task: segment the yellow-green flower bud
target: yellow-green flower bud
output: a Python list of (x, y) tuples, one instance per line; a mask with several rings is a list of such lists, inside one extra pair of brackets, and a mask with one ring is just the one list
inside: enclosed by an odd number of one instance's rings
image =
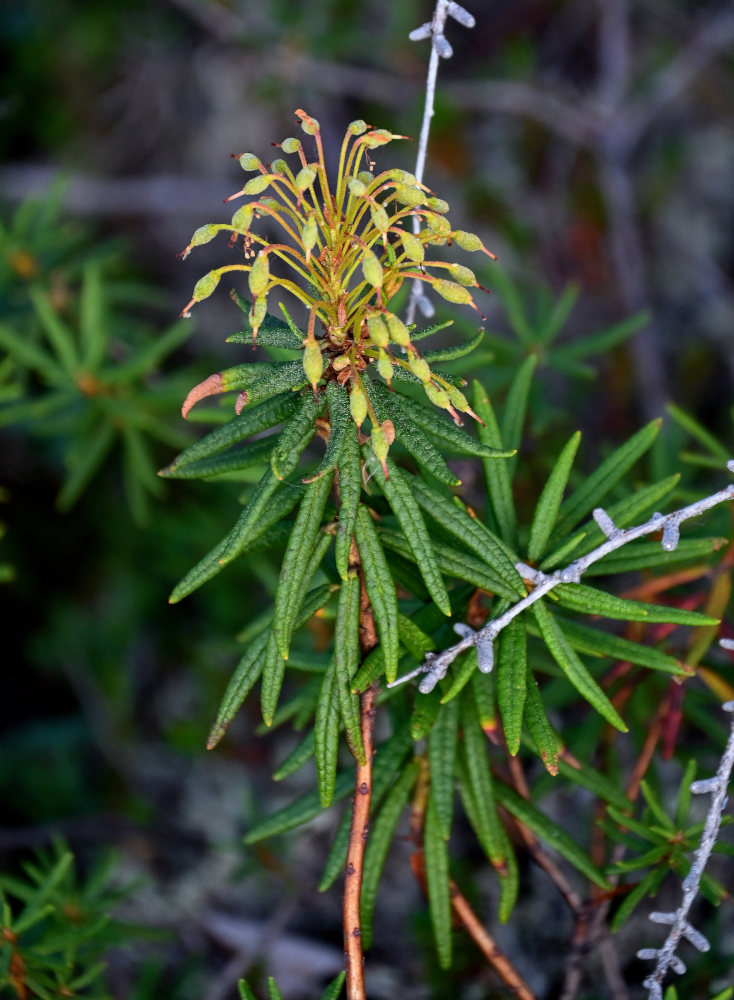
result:
[(269, 265), (267, 252), (263, 250), (259, 253), (254, 262), (249, 273), (248, 280), (249, 287), (252, 295), (256, 298), (265, 292), (270, 278)]
[(424, 247), (420, 240), (414, 235), (404, 231), (400, 236), (406, 256), (412, 261), (418, 263), (422, 263), (424, 259)]
[(441, 237), (449, 237), (451, 234), (451, 229), (449, 221), (442, 215), (429, 212), (425, 217), (425, 221), (428, 228), (435, 234)]
[(409, 331), (407, 327), (399, 317), (394, 314), (387, 312), (385, 316), (389, 332), (390, 338), (393, 342), (404, 348), (410, 347), (411, 343)]
[(311, 252), (316, 244), (318, 235), (318, 230), (315, 216), (309, 215), (306, 220), (301, 233), (302, 244), (306, 255), (306, 262), (308, 263)]
[(395, 139), (406, 137), (396, 135), (385, 129), (374, 129), (365, 135), (363, 141), (367, 149), (372, 149), (386, 144)]
[(380, 205), (370, 207), (370, 213), (373, 224), (378, 231), (383, 234), (387, 233), (390, 224), (388, 215), (384, 208)]
[(447, 391), (451, 404), (457, 409), (462, 412), (466, 412), (470, 409), (468, 401), (463, 393), (455, 386), (449, 384)]
[(398, 184), (393, 191), (397, 200), (402, 204), (412, 208), (422, 204), (426, 198), (423, 193), (418, 187), (402, 184)]
[(239, 232), (244, 233), (248, 232), (251, 224), (254, 213), (253, 205), (247, 204), (239, 208), (232, 217), (231, 224), (233, 228)]
[(359, 383), (353, 383), (350, 390), (350, 411), (352, 418), (359, 428), (368, 414), (368, 403), (365, 391)]
[(370, 441), (373, 452), (382, 466), (385, 477), (388, 477), (386, 461), (389, 451), (389, 445), (382, 427), (377, 425), (372, 427), (372, 432)]
[(362, 197), (366, 191), (366, 183), (358, 177), (354, 177), (349, 180), (348, 185), (351, 194), (356, 197)]
[(443, 388), (431, 382), (424, 383), (424, 389), (430, 401), (435, 405), (446, 410), (449, 406), (451, 401), (448, 392)]
[(249, 316), (250, 323), (253, 330), (253, 340), (256, 339), (258, 330), (266, 316), (266, 300), (265, 296), (261, 296), (253, 301)]
[(305, 113), (306, 112), (296, 110), (296, 114), (301, 120), (301, 129), (307, 134), (312, 136), (319, 132), (320, 128), (319, 121)]
[(272, 172), (281, 175), (285, 175), (288, 170), (288, 165), (286, 161), (282, 158), (277, 158), (272, 162), (271, 167)]
[(261, 193), (269, 187), (272, 179), (266, 175), (262, 175), (248, 180), (242, 192), (247, 195), (256, 195)]
[(416, 186), (418, 182), (415, 176), (409, 172), (399, 168), (392, 168), (385, 171), (380, 175), (379, 179), (383, 181), (393, 181), (399, 184), (410, 186)]
[(303, 191), (312, 186), (316, 177), (316, 172), (311, 166), (305, 166), (296, 174), (295, 181), (296, 190), (302, 193)]
[(394, 367), (387, 352), (382, 348), (380, 348), (377, 363), (377, 369), (379, 374), (389, 385), (393, 376)]
[(189, 245), (188, 249), (208, 243), (216, 236), (220, 228), (218, 225), (208, 224), (197, 229), (192, 236)]
[(350, 123), (347, 129), (349, 133), (355, 136), (359, 136), (365, 133), (368, 128), (367, 124), (362, 120), (355, 120)]
[(451, 232), (451, 237), (456, 244), (461, 248), (469, 252), (475, 252), (484, 249), (483, 243), (477, 235), (464, 231), (459, 230)]
[(428, 207), (433, 211), (442, 214), (444, 214), (449, 211), (449, 204), (444, 200), (437, 197), (430, 197), (427, 201)]
[(243, 170), (248, 171), (252, 171), (260, 169), (261, 165), (261, 160), (253, 154), (248, 152), (243, 154), (239, 157), (239, 162)]
[(451, 276), (454, 280), (463, 286), (477, 287), (478, 283), (474, 272), (470, 269), (462, 265), (453, 262), (448, 269)]
[(363, 255), (362, 262), (362, 268), (365, 279), (369, 284), (378, 289), (382, 287), (384, 277), (382, 267), (376, 255), (371, 250), (366, 250)]
[(416, 354), (410, 354), (408, 357), (408, 362), (411, 372), (423, 382), (424, 384), (430, 382), (432, 375), (429, 364), (423, 358)]
[(447, 301), (457, 304), (473, 304), (473, 299), (469, 291), (464, 287), (454, 282), (443, 279), (438, 279), (433, 282), (433, 289)]
[(305, 374), (315, 392), (316, 386), (323, 372), (323, 358), (318, 341), (314, 339), (304, 340), (304, 347), (303, 366)]
[(370, 185), (375, 179), (374, 175), (369, 171), (365, 170), (359, 172), (356, 176), (356, 178), (366, 185)]
[(281, 144), (282, 151), (288, 154), (297, 153), (301, 146), (301, 142), (296, 138), (288, 137)]
[(198, 280), (194, 288), (192, 296), (192, 301), (197, 303), (209, 297), (217, 287), (221, 276), (220, 272), (216, 270), (212, 270)]
[(367, 318), (367, 323), (370, 341), (376, 346), (383, 349), (389, 345), (389, 331), (382, 314), (378, 313)]

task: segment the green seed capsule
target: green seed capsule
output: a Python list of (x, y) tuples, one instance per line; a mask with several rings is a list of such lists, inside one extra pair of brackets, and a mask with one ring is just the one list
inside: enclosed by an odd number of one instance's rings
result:
[(320, 126), (318, 120), (310, 116), (306, 116), (301, 121), (301, 129), (307, 134), (313, 136), (320, 130)]
[(395, 138), (401, 138), (384, 129), (375, 129), (368, 133), (363, 139), (366, 148), (371, 149), (387, 144)]
[(242, 192), (247, 195), (256, 195), (261, 193), (269, 187), (271, 182), (271, 178), (262, 174), (261, 176), (250, 179), (245, 186)]
[(366, 184), (358, 177), (352, 177), (348, 183), (348, 186), (351, 194), (356, 197), (362, 197), (366, 191)]
[(432, 375), (429, 364), (421, 356), (414, 354), (410, 354), (408, 358), (408, 362), (411, 372), (423, 382), (424, 384), (430, 382)]
[(286, 175), (288, 169), (288, 165), (286, 161), (282, 158), (278, 158), (272, 162), (271, 167), (272, 172), (278, 174), (282, 176)]
[(475, 252), (484, 249), (482, 242), (478, 236), (469, 232), (458, 230), (451, 233), (451, 237), (456, 244), (461, 248), (469, 252)]
[(400, 236), (404, 251), (408, 259), (417, 263), (422, 263), (424, 259), (424, 247), (420, 240), (414, 235), (405, 231)]
[(424, 389), (430, 401), (435, 405), (444, 409), (448, 408), (451, 402), (449, 394), (444, 388), (435, 385), (431, 382), (424, 383)]
[(473, 299), (469, 291), (462, 286), (454, 282), (443, 279), (438, 279), (433, 282), (433, 289), (447, 301), (457, 304), (473, 304)]
[(371, 250), (366, 250), (363, 255), (362, 262), (362, 269), (366, 281), (375, 288), (381, 288), (384, 280), (383, 269), (376, 255)]
[(248, 171), (252, 171), (260, 169), (261, 165), (261, 160), (253, 154), (248, 152), (243, 154), (239, 157), (239, 162), (243, 170)]
[(469, 408), (469, 404), (464, 394), (456, 387), (452, 385), (449, 385), (447, 391), (451, 403), (455, 408), (461, 412), (466, 412)]
[(304, 341), (304, 348), (303, 366), (305, 374), (310, 384), (315, 388), (323, 372), (323, 358), (318, 340), (313, 339)]
[(316, 172), (311, 166), (305, 166), (296, 174), (295, 181), (295, 186), (298, 191), (301, 192), (312, 186), (316, 177)]
[(375, 179), (374, 175), (369, 171), (365, 170), (359, 172), (356, 176), (356, 178), (366, 185), (370, 185)]
[(316, 244), (318, 235), (318, 230), (315, 216), (312, 215), (307, 217), (301, 233), (303, 248), (308, 259), (312, 250)]
[(350, 391), (350, 411), (352, 418), (359, 428), (368, 414), (368, 404), (365, 392), (361, 385), (357, 384), (353, 384)]
[(372, 344), (380, 348), (384, 348), (388, 346), (390, 338), (388, 328), (382, 315), (378, 313), (367, 318), (367, 324), (369, 333), (369, 337)]
[(377, 363), (377, 369), (379, 374), (389, 385), (393, 376), (394, 367), (387, 352), (382, 348), (380, 348)]
[(390, 339), (399, 346), (407, 349), (411, 343), (409, 330), (400, 318), (394, 314), (387, 312), (385, 316), (389, 332)]
[(241, 207), (236, 211), (232, 218), (231, 223), (232, 227), (239, 232), (244, 233), (248, 232), (251, 224), (254, 213), (253, 207), (249, 204)]
[(433, 211), (442, 214), (444, 214), (449, 211), (449, 205), (445, 200), (435, 197), (430, 197), (427, 201), (428, 207)]
[(424, 203), (425, 197), (422, 191), (418, 187), (402, 184), (397, 184), (394, 190), (394, 193), (397, 200), (402, 204), (412, 208)]
[(373, 452), (382, 465), (386, 474), (385, 462), (389, 451), (389, 445), (381, 426), (373, 426), (370, 442)]
[(355, 120), (350, 123), (347, 129), (349, 133), (355, 136), (359, 136), (365, 133), (368, 128), (367, 124), (362, 120)]
[(197, 229), (192, 236), (188, 247), (194, 247), (206, 244), (212, 240), (217, 234), (220, 227), (213, 224), (207, 224)]
[(301, 146), (301, 142), (296, 138), (288, 137), (281, 144), (282, 151), (288, 154), (297, 153)]
[(194, 288), (192, 298), (193, 302), (199, 302), (209, 297), (217, 287), (221, 276), (218, 271), (212, 270), (202, 277), (196, 284)]
[(266, 291), (270, 276), (268, 256), (266, 251), (260, 251), (253, 264), (249, 273), (248, 280), (249, 287), (255, 299)]
[(253, 330), (253, 336), (256, 338), (258, 330), (265, 318), (266, 314), (266, 300), (265, 296), (261, 296), (253, 301), (249, 316), (250, 323)]
[(448, 269), (451, 276), (454, 280), (463, 286), (477, 287), (477, 280), (473, 271), (465, 266), (454, 263)]
[(390, 224), (388, 214), (382, 206), (371, 206), (370, 213), (373, 224), (378, 231), (383, 234), (387, 233)]
[(451, 229), (449, 221), (442, 215), (431, 213), (427, 213), (425, 218), (426, 224), (430, 231), (435, 234), (442, 237), (449, 237), (451, 234)]

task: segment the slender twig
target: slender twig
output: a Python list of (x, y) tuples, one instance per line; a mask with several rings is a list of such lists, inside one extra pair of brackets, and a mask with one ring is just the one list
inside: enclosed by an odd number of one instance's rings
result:
[[(421, 693), (429, 693), (445, 675), (457, 655), (476, 645), (479, 669), (488, 673), (493, 669), (493, 642), (509, 623), (560, 584), (579, 583), (586, 570), (605, 556), (634, 540), (662, 530), (662, 548), (671, 552), (677, 547), (681, 523), (698, 516), (717, 505), (734, 499), (734, 485), (666, 515), (656, 513), (643, 524), (627, 529), (617, 528), (602, 507), (593, 510), (593, 517), (606, 537), (605, 541), (586, 555), (575, 560), (565, 567), (550, 574), (546, 574), (521, 562), (516, 563), (517, 570), (534, 586), (531, 591), (502, 614), (477, 631), (462, 623), (457, 623), (453, 629), (462, 637), (460, 642), (439, 654), (429, 653), (417, 669), (395, 681), (395, 686), (421, 674), (425, 674), (419, 685)], [(734, 474), (734, 460), (727, 463), (728, 470)]]
[[(434, 106), (439, 57), (450, 58), (453, 50), (443, 34), (449, 15), (466, 27), (472, 28), (476, 24), (473, 16), (457, 3), (452, 0), (437, 0), (432, 20), (410, 33), (412, 42), (431, 38), (431, 52), (425, 92), (424, 112), (416, 158), (415, 176), (420, 183), (423, 179), (431, 120), (435, 112)], [(423, 315), (429, 317), (433, 315), (434, 309), (423, 289), (423, 283), (419, 280), (414, 280), (407, 310), (407, 321), (410, 326), (414, 321), (417, 306)], [(418, 233), (420, 229), (420, 221), (417, 215), (413, 215), (413, 233)]]
[[(663, 1000), (662, 982), (668, 971), (683, 974), (687, 967), (675, 953), (683, 937), (701, 952), (707, 952), (710, 947), (708, 940), (688, 922), (688, 916), (692, 903), (698, 894), (703, 873), (717, 838), (727, 800), (727, 789), (734, 764), (734, 721), (733, 717), (729, 738), (717, 772), (713, 778), (694, 781), (690, 787), (694, 794), (713, 793), (701, 839), (688, 874), (683, 881), (683, 898), (676, 912), (654, 912), (649, 915), (652, 922), (671, 926), (668, 936), (661, 949), (643, 948), (637, 954), (639, 958), (657, 960), (654, 972), (643, 981), (643, 986), (649, 991), (647, 1000)], [(734, 701), (729, 701), (722, 706), (725, 711), (734, 713)], [(734, 641), (722, 640), (724, 648), (734, 649)]]

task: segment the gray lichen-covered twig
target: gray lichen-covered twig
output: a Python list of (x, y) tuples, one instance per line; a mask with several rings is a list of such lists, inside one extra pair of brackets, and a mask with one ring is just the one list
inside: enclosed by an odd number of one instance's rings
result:
[[(638, 951), (637, 956), (644, 960), (656, 960), (655, 970), (643, 981), (643, 985), (648, 991), (648, 1000), (662, 1000), (663, 994), (662, 982), (669, 969), (678, 974), (686, 973), (685, 963), (675, 954), (681, 939), (685, 939), (701, 952), (707, 952), (710, 947), (708, 940), (688, 922), (688, 914), (692, 904), (698, 894), (703, 873), (717, 838), (727, 800), (727, 789), (734, 764), (734, 717), (729, 738), (716, 775), (712, 778), (694, 781), (691, 785), (691, 791), (698, 794), (711, 793), (712, 797), (701, 839), (689, 872), (683, 882), (683, 897), (677, 910), (673, 912), (652, 912), (649, 919), (655, 923), (671, 926), (669, 933), (661, 949), (647, 948)], [(734, 641), (721, 639), (721, 646), (734, 651)], [(722, 706), (725, 711), (734, 713), (734, 701), (729, 701)]]
[[(669, 514), (655, 513), (647, 522), (628, 529), (617, 528), (603, 508), (596, 508), (593, 512), (594, 519), (606, 537), (605, 541), (592, 551), (551, 574), (546, 574), (521, 562), (515, 565), (521, 575), (533, 585), (533, 589), (502, 614), (477, 631), (464, 623), (457, 623), (453, 628), (461, 637), (460, 642), (438, 654), (430, 653), (416, 670), (393, 682), (399, 684), (423, 674), (419, 687), (421, 693), (429, 693), (445, 675), (449, 667), (458, 655), (472, 646), (476, 646), (479, 670), (488, 674), (494, 667), (494, 641), (504, 628), (516, 617), (560, 584), (578, 583), (588, 568), (610, 553), (634, 540), (655, 532), (662, 531), (662, 546), (667, 551), (673, 551), (677, 546), (683, 521), (699, 516), (720, 503), (734, 499), (734, 484), (724, 489)], [(734, 460), (727, 462), (727, 469), (734, 474)]]

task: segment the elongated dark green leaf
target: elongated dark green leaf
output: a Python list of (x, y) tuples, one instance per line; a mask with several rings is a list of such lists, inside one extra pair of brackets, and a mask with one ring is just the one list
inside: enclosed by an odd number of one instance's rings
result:
[[(246, 362), (222, 370), (218, 374), (218, 386), (209, 395), (223, 392), (247, 390), (250, 386), (264, 379), (282, 377), (282, 370), (288, 366), (293, 368), (294, 362), (279, 363), (275, 362)], [(287, 385), (281, 385), (278, 391), (282, 392), (286, 388), (290, 388), (292, 380), (288, 380)], [(204, 385), (208, 386), (209, 382)]]
[(364, 692), (373, 683), (383, 677), (385, 673), (385, 668), (384, 653), (382, 648), (379, 644), (367, 656), (363, 662), (356, 676), (352, 679), (351, 690), (358, 694)]
[(388, 683), (394, 681), (397, 675), (399, 651), (397, 596), (393, 579), (388, 566), (386, 558), (368, 510), (360, 503), (354, 527), (355, 536), (361, 559), (367, 591), (372, 607), (383, 653), (386, 678)]
[[(306, 794), (254, 827), (244, 838), (244, 842), (248, 846), (267, 838), (295, 828), (311, 820), (322, 812), (322, 807), (318, 791), (314, 790)], [(354, 774), (350, 771), (337, 774), (332, 802), (336, 802), (348, 796), (353, 789), (354, 783)]]
[(162, 336), (154, 338), (146, 345), (132, 355), (129, 361), (121, 364), (114, 363), (114, 380), (117, 384), (122, 381), (130, 382), (150, 374), (157, 368), (161, 361), (180, 345), (188, 339), (191, 334), (192, 328), (185, 320), (180, 320), (165, 331)]
[(250, 988), (246, 980), (240, 978), (238, 985), (240, 1000), (258, 1000)]
[(273, 774), (273, 780), (278, 781), (283, 780), (297, 771), (309, 760), (314, 756), (315, 750), (315, 730), (311, 729), (297, 746), (290, 753)]
[(498, 725), (496, 714), (496, 675), (494, 671), (483, 672), (478, 669), (471, 674), (471, 684), (480, 727), (487, 736), (493, 734), (497, 731)]
[(249, 407), (222, 426), (215, 429), (180, 453), (165, 472), (170, 473), (189, 463), (210, 457), (223, 451), (247, 437), (263, 431), (288, 419), (292, 414), (298, 401), (298, 395), (289, 391), (278, 395), (256, 406)]
[(258, 404), (275, 396), (287, 390), (296, 391), (307, 385), (308, 381), (303, 368), (302, 359), (297, 361), (276, 363), (272, 365), (272, 370), (263, 374), (256, 380), (248, 383), (245, 387), (247, 398), (247, 406)]
[(285, 661), (280, 655), (274, 633), (271, 632), (265, 652), (265, 657), (263, 667), (261, 687), (261, 708), (263, 720), (268, 727), (272, 726), (285, 672)]
[(588, 335), (554, 349), (551, 356), (555, 365), (562, 369), (576, 359), (592, 355), (602, 355), (626, 339), (649, 322), (650, 314), (646, 312), (641, 312), (597, 334)]
[(555, 544), (585, 516), (601, 503), (602, 499), (647, 450), (651, 447), (660, 429), (661, 419), (656, 419), (643, 428), (612, 454), (561, 505), (558, 521), (550, 540), (551, 544)]
[(321, 1000), (338, 1000), (346, 977), (346, 973), (343, 970), (327, 987), (322, 995)]
[(571, 437), (562, 451), (544, 487), (536, 507), (531, 527), (528, 545), (528, 559), (532, 564), (542, 556), (556, 520), (573, 461), (582, 435), (577, 431)]
[(723, 444), (694, 418), (679, 407), (673, 404), (668, 404), (667, 410), (671, 417), (703, 447), (719, 460), (723, 467), (730, 458), (730, 452)]
[(268, 977), (268, 1000), (284, 1000), (281, 992), (277, 985), (276, 980), (272, 977)]
[[(288, 350), (302, 351), (303, 347), (302, 340), (295, 338), (286, 324), (280, 320), (268, 315), (258, 330), (257, 347), (270, 347)], [(226, 338), (226, 343), (247, 344), (252, 346), (253, 342), (252, 329), (232, 334)]]
[(452, 823), (455, 788), (455, 764), (458, 734), (459, 712), (459, 702), (455, 700), (442, 707), (428, 738), (428, 756), (430, 768), (431, 790), (438, 825), (445, 840), (449, 839)]
[(546, 344), (551, 344), (563, 328), (576, 302), (579, 291), (579, 286), (572, 283), (565, 287), (560, 297), (548, 314), (543, 325), (538, 331), (538, 338)]
[(366, 761), (361, 733), (360, 698), (352, 692), (352, 680), (358, 670), (360, 654), (359, 643), (360, 597), (360, 581), (356, 571), (350, 571), (346, 581), (341, 584), (335, 629), (337, 640), (335, 644), (336, 684), (336, 693), (350, 751), (360, 765)]
[(450, 453), (475, 457), (500, 458), (509, 457), (511, 452), (489, 446), (448, 421), (434, 406), (430, 408), (407, 397), (401, 395), (400, 405), (417, 425), (444, 450)]
[(589, 614), (602, 615), (607, 618), (654, 623), (665, 623), (697, 626), (718, 624), (720, 620), (701, 613), (671, 606), (649, 604), (622, 598), (583, 584), (560, 584), (552, 591), (562, 606), (569, 609)]
[(104, 359), (107, 349), (107, 326), (105, 321), (100, 266), (90, 263), (85, 268), (80, 300), (80, 313), (79, 320), (81, 353), (80, 366), (84, 372), (95, 372)]
[(581, 849), (570, 835), (527, 801), (507, 786), (498, 782), (494, 785), (497, 801), (545, 843), (554, 849), (574, 867), (596, 885), (603, 889), (609, 889), (609, 884), (602, 874), (590, 861), (585, 851)]
[[(500, 438), (507, 449), (518, 450), (522, 441), (522, 432), (525, 421), (530, 387), (535, 369), (537, 365), (537, 358), (536, 354), (530, 354), (519, 367), (510, 385), (504, 406), (500, 423)], [(512, 480), (517, 462), (517, 455), (504, 460), (510, 480)]]
[(115, 430), (110, 424), (101, 424), (90, 440), (85, 442), (85, 448), (71, 468), (57, 499), (57, 505), (60, 510), (65, 511), (69, 510), (79, 498), (95, 474), (101, 466), (115, 441)]
[(425, 863), (429, 908), (440, 967), (448, 970), (452, 961), (451, 907), (449, 877), (449, 863), (447, 847), (438, 820), (432, 795), (429, 795), (425, 821), (424, 838)]
[(412, 342), (419, 341), (453, 325), (453, 320), (450, 320), (435, 324), (421, 330), (416, 329), (410, 331), (410, 338)]
[(51, 355), (28, 339), (20, 336), (6, 324), (0, 323), (0, 344), (18, 363), (39, 373), (46, 382), (53, 385), (65, 384), (69, 381), (62, 368)]
[(482, 525), (440, 492), (417, 477), (410, 479), (412, 491), (419, 505), (447, 531), (451, 533), (486, 563), (496, 578), (493, 586), (489, 588), (502, 596), (512, 598), (525, 595), (526, 591), (520, 576), (502, 544)]
[(292, 634), (309, 566), (309, 560), (316, 544), (321, 527), (322, 516), (333, 478), (331, 474), (327, 475), (306, 487), (283, 560), (274, 605), (273, 629), (278, 649), (282, 658), (287, 659)]
[[(510, 475), (505, 462), (485, 459), (483, 462), (489, 498), (500, 538), (511, 548), (516, 549), (517, 523), (512, 492)], [(479, 426), (479, 438), (486, 445), (502, 451), (502, 443), (500, 431), (495, 414), (487, 393), (476, 380), (473, 385), (473, 407), (485, 426)]]
[(501, 868), (507, 859), (506, 842), (496, 810), (493, 779), (490, 771), (488, 751), (488, 743), (479, 723), (475, 701), (468, 689), (461, 698), (461, 720), (464, 739), (462, 744), (465, 767), (476, 812), (476, 834), (483, 848), (494, 867)]
[(484, 338), (484, 331), (480, 329), (476, 335), (471, 340), (460, 343), (452, 347), (447, 347), (422, 353), (423, 358), (431, 365), (438, 362), (444, 362), (458, 359), (467, 355), (476, 349)]
[(339, 732), (339, 700), (336, 689), (337, 681), (336, 662), (333, 658), (323, 678), (317, 705), (314, 724), (315, 741), (314, 745), (319, 795), (322, 807), (327, 808), (332, 802), (336, 778)]
[(347, 426), (343, 444), (337, 464), (340, 502), (335, 547), (335, 557), (337, 569), (342, 580), (347, 580), (350, 551), (355, 522), (362, 486), (361, 460), (356, 426), (351, 420)]
[(218, 744), (242, 703), (261, 675), (264, 666), (266, 649), (271, 636), (270, 628), (263, 632), (250, 644), (237, 665), (220, 704), (215, 722), (210, 732), (207, 743), (207, 749), (212, 749)]
[[(320, 892), (324, 892), (331, 887), (344, 870), (346, 862), (351, 824), (351, 810), (347, 808), (343, 813), (324, 866), (324, 870), (318, 888)], [(372, 812), (374, 816), (374, 805)]]
[(586, 575), (599, 576), (655, 568), (670, 568), (691, 562), (708, 560), (713, 552), (717, 551), (727, 544), (725, 538), (710, 538), (706, 539), (682, 539), (674, 551), (666, 552), (658, 542), (634, 542), (605, 556), (586, 571)]
[(437, 686), (427, 694), (417, 694), (414, 701), (411, 714), (411, 736), (416, 742), (427, 737), (431, 731), (438, 717), (441, 706), (441, 689)]
[(623, 809), (630, 809), (630, 804), (622, 789), (613, 782), (591, 766), (583, 762), (575, 761), (573, 765), (561, 758), (558, 765), (559, 773), (570, 781), (590, 791), (601, 800)]
[(649, 872), (624, 898), (610, 921), (610, 930), (614, 933), (620, 929), (638, 905), (646, 895), (654, 897), (667, 874), (667, 866), (661, 866)]
[(527, 693), (524, 710), (524, 720), (531, 738), (542, 761), (547, 771), (554, 776), (559, 772), (559, 755), (562, 742), (553, 729), (546, 715), (538, 687), (532, 673), (527, 671)]
[(498, 703), (508, 750), (513, 757), (519, 752), (527, 689), (527, 653), (525, 629), (519, 617), (515, 617), (504, 629), (499, 640), (499, 654), (497, 658), (497, 689)]
[(450, 678), (450, 683), (446, 692), (442, 694), (441, 704), (445, 705), (458, 696), (471, 679), (478, 666), (476, 646), (472, 646), (458, 656), (454, 662), (453, 674)]
[[(393, 370), (392, 377), (393, 381), (398, 384), (403, 383), (419, 389), (423, 384), (419, 378), (406, 368), (395, 366)], [(445, 371), (435, 369), (433, 373), (445, 381), (459, 388), (465, 384), (465, 380), (459, 375), (452, 374)]]
[(572, 648), (570, 641), (566, 638), (559, 624), (541, 599), (533, 605), (532, 609), (542, 637), (553, 657), (568, 679), (590, 705), (596, 709), (603, 718), (621, 732), (627, 732), (627, 727), (603, 691), (592, 677)]
[(401, 471), (389, 457), (386, 461), (388, 472), (387, 480), (379, 470), (376, 477), (407, 540), (416, 563), (427, 588), (434, 601), (444, 614), (451, 616), (451, 607), (448, 595), (425, 523), (407, 480)]
[(330, 431), (325, 453), (317, 469), (303, 481), (311, 482), (335, 468), (343, 445), (346, 432), (350, 422), (349, 393), (345, 388), (339, 386), (335, 380), (327, 384), (326, 393), (329, 415)]
[(29, 293), (38, 317), (50, 344), (67, 376), (73, 378), (79, 366), (79, 359), (73, 331), (64, 323), (53, 307), (46, 293), (37, 288), (32, 287)]
[[(302, 491), (295, 487), (286, 486), (280, 488), (274, 496), (270, 496), (265, 512), (261, 514), (260, 519), (253, 527), (249, 538), (243, 542), (239, 554), (255, 549), (260, 539), (271, 529), (274, 536), (276, 529), (272, 527), (293, 508), (302, 495)], [(224, 567), (220, 561), (232, 542), (235, 528), (223, 540), (192, 568), (174, 589), (169, 598), (170, 603), (177, 603), (219, 572)], [(272, 474), (269, 469), (265, 475), (272, 480)], [(281, 539), (282, 535), (278, 533), (277, 539)], [(288, 533), (292, 526), (287, 525)]]
[(157, 474), (163, 478), (182, 479), (202, 479), (236, 473), (267, 462), (277, 441), (277, 434), (258, 440), (224, 454), (219, 454), (199, 460), (186, 463), (181, 466), (173, 466), (160, 470)]
[[(432, 546), (437, 565), (443, 574), (468, 582), (479, 588), (495, 593), (497, 576), (488, 568), (487, 564), (453, 547), (433, 541)], [(384, 546), (396, 552), (407, 559), (415, 559), (412, 549), (407, 540), (399, 532), (389, 529), (381, 529), (380, 539)]]
[(515, 284), (503, 268), (495, 264), (492, 269), (492, 287), (501, 300), (512, 328), (521, 342), (526, 347), (532, 347), (535, 343), (535, 335), (526, 314), (524, 306), (524, 298)]
[(419, 662), (424, 658), (427, 652), (435, 650), (436, 644), (433, 638), (425, 632), (415, 620), (401, 613), (398, 617), (398, 627), (400, 642)]
[(691, 673), (679, 661), (660, 650), (575, 622), (571, 622), (564, 618), (561, 625), (565, 635), (576, 650), (596, 656), (604, 656), (619, 660), (630, 662), (653, 669), (684, 676)]
[(418, 761), (411, 761), (406, 766), (390, 790), (375, 819), (372, 823), (365, 855), (360, 903), (362, 940), (365, 948), (370, 946), (372, 939), (372, 924), (378, 885), (390, 845), (391, 845), (400, 816), (407, 803), (418, 774)]
[(421, 466), (446, 485), (453, 486), (460, 485), (461, 481), (454, 475), (446, 464), (441, 453), (422, 430), (412, 419), (402, 404), (403, 397), (398, 394), (391, 393), (382, 385), (374, 381), (369, 384), (368, 391), (380, 420), (387, 418), (392, 420), (398, 441), (415, 459)]
[(317, 430), (315, 422), (323, 401), (316, 400), (310, 392), (299, 399), (296, 409), (281, 431), (271, 457), (271, 467), (276, 477), (281, 480), (287, 477), (296, 467), (302, 452)]

